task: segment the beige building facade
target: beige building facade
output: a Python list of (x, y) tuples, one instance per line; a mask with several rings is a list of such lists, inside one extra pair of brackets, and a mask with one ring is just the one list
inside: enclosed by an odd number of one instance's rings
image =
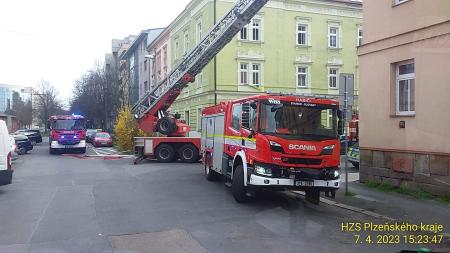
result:
[(361, 181), (371, 181), (424, 190), (437, 194), (450, 194), (450, 0), (365, 0), (363, 8), (364, 12), (364, 44), (359, 48), (360, 90), (359, 104), (360, 108), (360, 136), (361, 164), (360, 173)]

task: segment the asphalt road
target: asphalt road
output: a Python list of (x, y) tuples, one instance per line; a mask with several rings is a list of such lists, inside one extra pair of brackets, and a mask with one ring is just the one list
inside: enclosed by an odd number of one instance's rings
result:
[(342, 222), (363, 221), (382, 222), (360, 214), (324, 204), (316, 206), (288, 194), (265, 192), (251, 203), (239, 204), (234, 201), (230, 189), (220, 182), (209, 182), (204, 178), (201, 164), (164, 164), (149, 162), (134, 166), (129, 159), (114, 160), (86, 159), (57, 155), (49, 156), (46, 144), (40, 144), (28, 155), (20, 157), (14, 165), (15, 173), (12, 185), (0, 187), (0, 253), (38, 252), (43, 253), (77, 252), (81, 253), (186, 252), (359, 252), (398, 252), (401, 247), (397, 245), (367, 245), (363, 243), (355, 244), (353, 234), (340, 231)]

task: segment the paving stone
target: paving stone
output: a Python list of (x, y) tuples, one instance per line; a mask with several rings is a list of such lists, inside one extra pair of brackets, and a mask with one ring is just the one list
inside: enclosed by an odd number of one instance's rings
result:
[(414, 170), (414, 174), (417, 174), (430, 175), (430, 160), (429, 155), (417, 154), (415, 155)]
[(414, 156), (413, 154), (403, 153), (392, 153), (392, 168), (393, 170), (398, 172), (413, 173), (414, 165)]
[(127, 235), (111, 236), (111, 242), (115, 250), (122, 250), (135, 251), (141, 253), (174, 253), (178, 252), (193, 253), (203, 253), (207, 251), (187, 232), (181, 229), (173, 229), (171, 230), (149, 233), (135, 234)]
[(360, 150), (360, 160), (361, 166), (363, 166), (372, 167), (373, 151), (367, 150)]
[(436, 175), (440, 175), (444, 176), (448, 175), (449, 167), (449, 156), (430, 155), (430, 173)]
[(373, 151), (373, 153), (372, 166), (375, 167), (382, 168), (386, 168), (385, 156), (384, 155), (385, 152), (379, 151)]

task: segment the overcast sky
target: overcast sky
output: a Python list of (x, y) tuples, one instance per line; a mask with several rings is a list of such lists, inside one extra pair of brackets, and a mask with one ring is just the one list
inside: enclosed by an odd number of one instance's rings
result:
[(59, 90), (61, 96), (66, 102), (70, 96), (74, 81), (87, 70), (93, 67), (96, 60), (104, 61), (104, 54), (111, 51), (111, 39), (115, 38), (119, 39), (131, 34), (138, 34), (142, 29), (165, 27), (182, 11), (190, 0), (47, 0), (0, 0), (0, 83), (27, 86), (34, 86), (40, 79), (46, 79)]

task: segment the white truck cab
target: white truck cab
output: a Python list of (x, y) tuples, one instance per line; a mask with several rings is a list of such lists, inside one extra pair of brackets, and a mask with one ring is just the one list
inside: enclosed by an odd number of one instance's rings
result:
[(10, 138), (7, 127), (5, 121), (1, 120), (0, 121), (0, 186), (5, 185), (11, 184), (12, 180), (12, 176), (13, 172), (12, 167), (12, 155), (10, 142)]

